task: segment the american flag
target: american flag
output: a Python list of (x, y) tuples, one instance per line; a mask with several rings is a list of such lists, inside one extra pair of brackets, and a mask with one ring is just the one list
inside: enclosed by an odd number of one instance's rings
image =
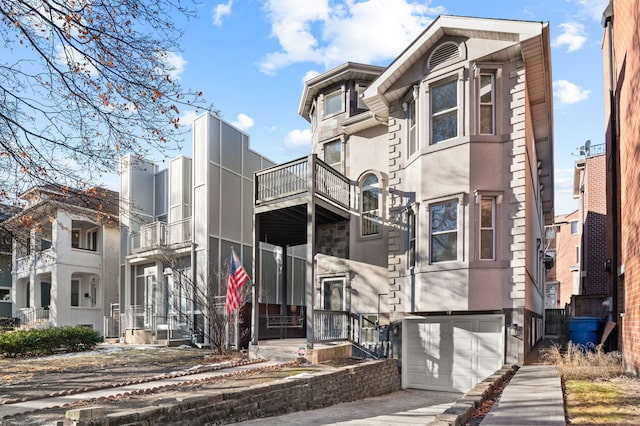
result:
[(226, 301), (226, 308), (229, 315), (230, 315), (236, 310), (239, 305), (239, 300), (240, 288), (249, 278), (246, 272), (240, 263), (234, 251), (232, 250), (229, 268)]

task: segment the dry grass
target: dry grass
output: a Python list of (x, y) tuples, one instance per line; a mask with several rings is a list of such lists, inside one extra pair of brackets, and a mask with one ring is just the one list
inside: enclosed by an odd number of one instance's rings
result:
[(637, 425), (640, 414), (640, 378), (627, 376), (620, 352), (605, 353), (599, 345), (592, 351), (585, 351), (580, 347), (570, 343), (564, 352), (557, 346), (552, 347), (544, 356), (545, 361), (552, 363), (556, 366), (563, 380), (565, 397), (566, 412), (571, 425)]
[(584, 350), (582, 346), (575, 345), (570, 342), (567, 347), (566, 351), (562, 351), (560, 347), (556, 345), (552, 347), (543, 355), (543, 359), (547, 362), (555, 365), (558, 371), (564, 380), (598, 379), (615, 377), (625, 375), (625, 371), (620, 352), (615, 352), (605, 353), (601, 346), (597, 346), (592, 350)]

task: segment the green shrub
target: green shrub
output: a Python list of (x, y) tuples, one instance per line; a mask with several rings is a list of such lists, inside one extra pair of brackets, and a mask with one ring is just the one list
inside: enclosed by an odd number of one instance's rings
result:
[(102, 340), (100, 334), (96, 331), (87, 327), (79, 326), (73, 327), (63, 327), (15, 331), (0, 334), (0, 355), (5, 357), (28, 356), (37, 356), (51, 354), (57, 352), (74, 352), (93, 349)]

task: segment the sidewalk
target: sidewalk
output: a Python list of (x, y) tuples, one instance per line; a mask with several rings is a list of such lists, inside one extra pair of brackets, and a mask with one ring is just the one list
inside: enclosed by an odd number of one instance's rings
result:
[(560, 378), (555, 367), (551, 365), (537, 364), (546, 347), (550, 347), (553, 343), (547, 339), (543, 339), (532, 352), (533, 358), (531, 357), (527, 360), (527, 364), (520, 368), (503, 391), (499, 399), (480, 424), (484, 426), (494, 426), (507, 425), (511, 426), (532, 425), (562, 426), (566, 425), (564, 407), (563, 395)]

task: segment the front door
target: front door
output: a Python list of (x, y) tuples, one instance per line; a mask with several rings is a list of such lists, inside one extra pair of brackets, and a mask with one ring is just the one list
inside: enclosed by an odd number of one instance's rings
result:
[(40, 307), (44, 307), (47, 308), (50, 306), (51, 294), (51, 283), (47, 282), (41, 282), (40, 285), (41, 287), (40, 292), (41, 298), (40, 303)]

